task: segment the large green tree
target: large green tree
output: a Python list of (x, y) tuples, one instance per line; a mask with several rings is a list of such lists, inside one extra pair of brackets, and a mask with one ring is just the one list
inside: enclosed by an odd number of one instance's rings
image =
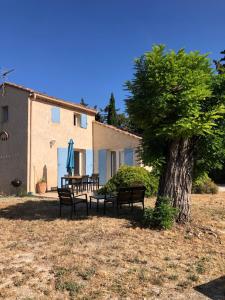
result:
[(135, 61), (135, 71), (133, 80), (126, 83), (127, 88), (130, 92), (130, 97), (126, 102), (127, 106), (127, 110), (132, 121), (137, 127), (143, 130), (143, 138), (142, 157), (144, 162), (160, 170), (160, 180), (156, 205), (158, 205), (161, 196), (166, 196), (170, 198), (174, 207), (178, 207), (179, 213), (176, 220), (182, 224), (189, 220), (190, 216), (190, 197), (192, 185), (193, 171), (195, 163), (200, 160), (200, 153), (204, 151), (204, 145), (207, 145), (207, 138), (210, 143), (222, 134), (220, 123), (225, 113), (223, 97), (215, 97), (214, 92), (221, 84), (217, 82), (217, 79), (211, 67), (211, 63), (206, 54), (202, 55), (198, 52), (194, 52), (186, 53), (183, 48), (177, 52), (173, 51), (166, 51), (164, 45), (155, 45), (151, 51), (146, 53)]

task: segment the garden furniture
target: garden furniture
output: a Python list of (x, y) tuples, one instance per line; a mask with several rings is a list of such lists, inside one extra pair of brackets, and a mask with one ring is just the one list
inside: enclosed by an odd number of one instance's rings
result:
[(91, 191), (96, 190), (100, 189), (99, 188), (99, 174), (95, 173), (94, 173), (90, 176), (89, 181), (89, 183)]
[(133, 207), (134, 203), (142, 203), (143, 210), (144, 212), (144, 200), (146, 188), (143, 186), (134, 186), (132, 187), (123, 187), (119, 188), (119, 190), (117, 196), (112, 196), (105, 199), (104, 204), (104, 214), (105, 212), (107, 203), (116, 203), (117, 213), (118, 215), (119, 211), (119, 208), (122, 208), (122, 205), (128, 204), (131, 208), (133, 211)]
[(58, 188), (57, 191), (58, 191), (59, 201), (59, 210), (60, 208), (59, 214), (61, 218), (61, 207), (64, 206), (70, 206), (71, 208), (71, 213), (70, 215), (72, 219), (73, 213), (77, 212), (76, 211), (76, 206), (81, 203), (87, 204), (86, 205), (86, 211), (88, 216), (88, 205), (87, 194), (81, 194), (74, 196), (73, 190), (72, 192), (71, 189), (67, 188)]

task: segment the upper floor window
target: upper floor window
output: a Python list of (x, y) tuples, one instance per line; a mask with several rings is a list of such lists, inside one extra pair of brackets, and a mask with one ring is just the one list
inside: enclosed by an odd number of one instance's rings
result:
[(79, 126), (80, 128), (80, 115), (75, 113), (73, 116), (74, 119), (73, 120), (74, 126)]
[(60, 108), (58, 107), (52, 107), (51, 110), (51, 119), (53, 123), (60, 123)]
[(8, 121), (8, 106), (2, 106), (2, 122), (4, 123)]

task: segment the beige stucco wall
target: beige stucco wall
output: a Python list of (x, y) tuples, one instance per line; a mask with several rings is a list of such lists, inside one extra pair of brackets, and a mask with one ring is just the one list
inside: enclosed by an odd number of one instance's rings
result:
[(119, 167), (119, 151), (123, 152), (125, 148), (133, 148), (135, 153), (134, 158), (134, 165), (139, 165), (140, 163), (138, 157), (137, 151), (140, 145), (141, 139), (136, 137), (117, 130), (111, 128), (97, 122), (93, 122), (94, 149), (94, 172), (97, 173), (99, 172), (98, 167), (98, 151), (102, 149), (107, 149), (107, 181), (111, 177), (110, 170), (111, 170), (110, 163), (110, 151), (116, 151), (117, 170)]
[[(18, 178), (23, 181), (23, 189), (26, 190), (27, 176), (27, 139), (28, 133), (27, 129), (28, 115), (28, 101), (29, 93), (12, 87), (6, 86), (5, 89), (5, 96), (2, 95), (2, 89), (0, 89), (0, 132), (5, 129), (9, 135), (9, 139), (6, 141), (0, 141), (0, 193), (11, 193), (15, 192), (14, 188), (10, 184), (13, 179)], [(8, 122), (2, 123), (2, 106), (8, 106), (9, 112), (9, 117)]]
[[(31, 100), (32, 121), (31, 126), (31, 174), (30, 191), (35, 193), (36, 183), (40, 178), (47, 175), (47, 183), (48, 189), (57, 186), (57, 148), (67, 148), (69, 139), (73, 139), (75, 143), (74, 146), (75, 149), (93, 149), (92, 128), (92, 123), (94, 119), (94, 115), (87, 115), (87, 128), (82, 128), (79, 126), (74, 126), (73, 119), (74, 114), (76, 111), (71, 109), (60, 107), (60, 124), (53, 123), (51, 119), (51, 109), (54, 105), (38, 100)], [(50, 141), (55, 139), (55, 144), (50, 148)]]

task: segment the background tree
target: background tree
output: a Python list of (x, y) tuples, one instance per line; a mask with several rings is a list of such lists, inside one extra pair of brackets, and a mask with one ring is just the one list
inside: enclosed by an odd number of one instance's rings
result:
[(86, 104), (83, 98), (81, 98), (80, 103), (82, 105), (86, 107), (88, 106), (87, 102)]
[(160, 196), (165, 196), (170, 198), (174, 207), (178, 207), (179, 213), (176, 220), (182, 224), (190, 219), (190, 197), (192, 185), (192, 180), (194, 164), (198, 152), (199, 140), (202, 146), (208, 139), (212, 141), (214, 137), (219, 136), (220, 132), (219, 125), (219, 121), (225, 112), (222, 97), (213, 97), (213, 81), (215, 76), (210, 65), (210, 61), (206, 55), (201, 55), (197, 52), (185, 53), (184, 49), (179, 50), (177, 53), (173, 51), (166, 52), (164, 46), (160, 45), (156, 45), (148, 52), (135, 61), (135, 69), (134, 80), (126, 82), (126, 87), (130, 91), (131, 95), (126, 102), (129, 115), (136, 127), (143, 130), (143, 148), (142, 155), (144, 162), (160, 170), (160, 180), (156, 205), (158, 205)]
[(219, 60), (215, 60), (213, 61), (219, 74), (224, 74), (225, 72), (225, 62), (224, 64), (225, 60), (225, 50), (224, 50), (219, 53), (223, 55), (223, 57)]
[(110, 126), (111, 125), (117, 126), (118, 122), (117, 121), (117, 114), (115, 104), (115, 99), (113, 94), (112, 92), (110, 98), (108, 108), (107, 122)]

